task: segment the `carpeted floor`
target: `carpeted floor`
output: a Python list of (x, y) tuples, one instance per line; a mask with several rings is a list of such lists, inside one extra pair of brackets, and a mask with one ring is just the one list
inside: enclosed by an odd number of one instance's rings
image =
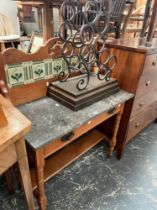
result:
[[(53, 178), (46, 183), (46, 193), (48, 200), (48, 205), (47, 210), (157, 210), (157, 124), (153, 123), (148, 127), (130, 143), (127, 145), (123, 157), (119, 162), (114, 156), (111, 160), (107, 158), (107, 147), (105, 141), (99, 144)], [(0, 210), (22, 210), (26, 209), (22, 194), (18, 188), (16, 188), (15, 193), (11, 195), (8, 194), (4, 180), (1, 177), (0, 182)]]

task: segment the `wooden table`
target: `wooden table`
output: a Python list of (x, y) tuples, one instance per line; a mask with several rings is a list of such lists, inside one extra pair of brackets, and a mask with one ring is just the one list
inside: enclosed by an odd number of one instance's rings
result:
[(101, 100), (79, 111), (75, 112), (60, 104), (54, 100), (48, 97), (20, 106), (20, 110), (32, 121), (33, 128), (26, 138), (27, 143), (29, 150), (29, 157), (32, 156), (35, 163), (35, 168), (32, 168), (31, 172), (31, 176), (33, 189), (38, 188), (39, 200), (40, 207), (42, 210), (46, 210), (47, 201), (44, 186), (44, 182), (57, 173), (62, 169), (98, 143), (106, 138), (105, 134), (95, 127), (115, 115), (115, 120), (112, 138), (109, 141), (109, 156), (111, 156), (116, 144), (116, 138), (122, 113), (123, 113), (124, 103), (128, 100), (133, 97), (133, 95), (123, 91), (119, 91), (118, 93), (107, 98)]
[(0, 93), (0, 104), (2, 105), (4, 113), (7, 119), (7, 125), (0, 127), (0, 175), (3, 173), (15, 163), (18, 162), (22, 182), (23, 186), (24, 192), (29, 210), (33, 210), (34, 208), (33, 196), (31, 183), (29, 170), (27, 156), (24, 137), (30, 130), (31, 126), (31, 122), (21, 113), (13, 106), (9, 100), (6, 100)]

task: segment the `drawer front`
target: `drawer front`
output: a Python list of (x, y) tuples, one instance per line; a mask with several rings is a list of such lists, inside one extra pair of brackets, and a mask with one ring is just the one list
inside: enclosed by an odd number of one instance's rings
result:
[(146, 56), (144, 67), (143, 72), (143, 74), (146, 74), (150, 72), (151, 71), (152, 71), (156, 70), (157, 72), (157, 54), (154, 54)]
[(140, 78), (140, 79), (136, 93), (137, 98), (138, 97), (141, 97), (150, 93), (154, 90), (156, 90), (157, 92), (157, 69), (156, 71), (150, 74), (144, 75)]
[(139, 97), (143, 96), (144, 95), (148, 94), (153, 90), (157, 90), (157, 84), (156, 80), (157, 76), (157, 54), (152, 54), (154, 55), (150, 55), (146, 57), (146, 59), (143, 71), (139, 81), (138, 87), (136, 92), (136, 96)]
[(63, 142), (63, 137), (61, 141), (61, 139), (57, 139), (53, 141), (49, 144), (45, 146), (44, 151), (44, 156), (47, 157), (59, 150), (70, 143), (78, 138), (95, 127), (111, 117), (120, 112), (123, 111), (124, 105), (125, 104), (119, 104), (115, 109), (108, 111), (110, 112), (105, 112), (90, 120), (86, 123), (82, 125), (81, 126), (70, 133), (66, 135), (65, 136), (67, 140), (66, 141), (64, 140)]
[(153, 90), (151, 91), (145, 95), (141, 96), (140, 96), (137, 94), (135, 98), (131, 114), (131, 118), (132, 118), (136, 115), (141, 112), (147, 107), (149, 106), (157, 100), (157, 91)]
[(134, 118), (131, 119), (129, 123), (129, 127), (127, 137), (127, 142), (135, 136), (143, 129), (152, 121), (156, 118), (157, 118), (157, 101), (151, 105), (148, 107), (147, 107), (139, 114)]

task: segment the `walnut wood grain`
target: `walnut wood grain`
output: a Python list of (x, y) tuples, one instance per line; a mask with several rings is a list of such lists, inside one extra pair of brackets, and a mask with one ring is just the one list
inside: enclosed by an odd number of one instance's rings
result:
[(143, 110), (143, 111), (138, 114), (133, 118), (130, 119), (129, 127), (128, 131), (127, 142), (136, 135), (142, 130), (151, 122), (157, 117), (157, 101), (155, 101), (155, 102), (148, 106), (144, 109)]
[[(118, 141), (117, 145), (118, 153), (118, 157), (120, 158), (124, 149), (126, 143), (128, 142), (135, 136), (145, 127), (152, 121), (157, 117), (154, 110), (152, 115), (150, 110), (153, 109), (157, 96), (157, 85), (156, 81), (157, 73), (157, 39), (152, 39), (152, 47), (145, 47), (146, 39), (143, 39), (143, 43), (140, 38), (129, 38), (121, 39), (106, 43), (108, 48), (109, 46), (111, 54), (117, 56), (117, 64), (115, 70), (113, 73), (113, 77), (117, 78), (121, 88), (127, 91), (135, 94), (135, 98), (126, 103), (119, 130), (118, 135)], [(137, 128), (133, 125), (136, 118), (141, 121), (141, 119), (144, 123), (137, 124)]]
[(131, 118), (138, 114), (138, 113), (143, 112), (145, 108), (149, 106), (156, 101), (157, 97), (156, 99), (156, 90), (152, 90), (150, 95), (149, 93), (147, 94), (142, 96), (138, 94), (137, 93), (136, 97), (134, 101), (134, 104), (132, 109)]
[(141, 53), (136, 52), (132, 52), (124, 50), (112, 48), (110, 50), (111, 54), (116, 56), (118, 60), (115, 68), (113, 73), (113, 77), (114, 77), (117, 79), (120, 86), (120, 88), (121, 88), (132, 93), (135, 93), (138, 85), (139, 79), (139, 75), (142, 71), (142, 69), (144, 65), (144, 59), (145, 55)]

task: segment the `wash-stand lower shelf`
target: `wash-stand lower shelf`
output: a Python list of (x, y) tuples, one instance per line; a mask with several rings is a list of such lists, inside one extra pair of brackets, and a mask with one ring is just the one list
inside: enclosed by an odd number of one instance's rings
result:
[[(74, 161), (83, 154), (96, 145), (104, 139), (105, 139), (106, 136), (102, 133), (99, 131), (95, 129), (92, 129), (94, 130), (88, 132), (88, 133), (83, 135), (83, 136), (71, 143), (67, 146), (54, 154), (47, 158), (45, 162), (44, 173), (44, 180), (46, 181), (50, 178), (55, 175), (67, 166)], [(35, 171), (35, 169), (32, 169), (31, 172), (32, 184), (34, 190), (37, 186)]]

